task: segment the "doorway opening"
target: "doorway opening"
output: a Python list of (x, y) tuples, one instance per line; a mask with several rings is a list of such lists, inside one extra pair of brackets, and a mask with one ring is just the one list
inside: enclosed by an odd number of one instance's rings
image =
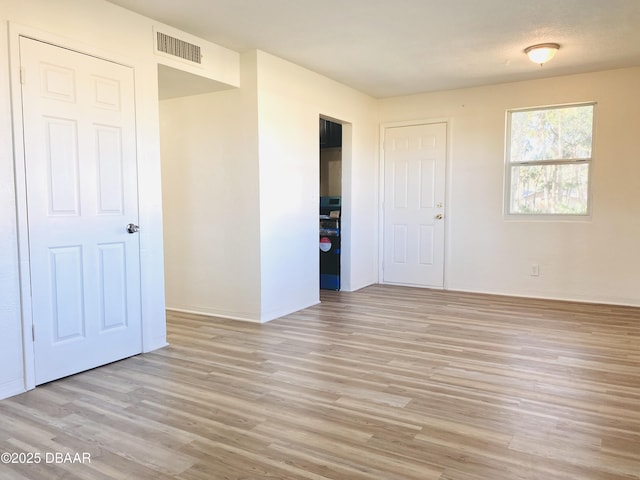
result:
[(341, 278), (342, 211), (342, 124), (321, 117), (319, 121), (320, 194), (319, 209), (319, 237), (320, 289), (340, 290)]

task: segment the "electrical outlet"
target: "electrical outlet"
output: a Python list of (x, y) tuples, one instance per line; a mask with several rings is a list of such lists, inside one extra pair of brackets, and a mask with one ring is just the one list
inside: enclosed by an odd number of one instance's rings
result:
[(531, 268), (530, 273), (531, 276), (539, 276), (539, 265), (537, 264), (531, 264)]

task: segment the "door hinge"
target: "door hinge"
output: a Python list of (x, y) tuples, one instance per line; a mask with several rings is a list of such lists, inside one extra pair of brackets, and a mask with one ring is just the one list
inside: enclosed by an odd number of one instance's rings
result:
[(20, 83), (23, 85), (27, 84), (26, 83), (26, 75), (24, 67), (21, 66), (19, 71), (20, 75)]

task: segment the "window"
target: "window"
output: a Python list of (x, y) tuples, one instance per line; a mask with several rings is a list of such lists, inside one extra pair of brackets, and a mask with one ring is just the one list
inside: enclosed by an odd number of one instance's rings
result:
[(594, 103), (508, 111), (507, 120), (507, 164), (506, 185), (507, 213), (514, 215), (578, 215), (585, 216), (590, 214), (590, 174), (592, 159)]

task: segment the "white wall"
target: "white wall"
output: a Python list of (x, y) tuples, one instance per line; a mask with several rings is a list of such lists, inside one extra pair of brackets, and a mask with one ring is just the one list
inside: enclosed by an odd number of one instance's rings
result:
[[(142, 296), (143, 336), (143, 352), (166, 345), (164, 301), (161, 188), (159, 146), (158, 83), (157, 60), (153, 54), (153, 21), (101, 0), (0, 0), (0, 115), (0, 127), (4, 133), (0, 140), (0, 398), (21, 392), (32, 385), (30, 355), (30, 343), (23, 350), (22, 331), (31, 331), (30, 319), (25, 319), (24, 326), (21, 317), (19, 263), (28, 270), (28, 254), (25, 247), (18, 253), (18, 225), (25, 222), (23, 217), (17, 224), (17, 206), (26, 202), (24, 198), (17, 197), (14, 188), (14, 172), (13, 143), (9, 133), (12, 129), (11, 98), (10, 85), (17, 72), (8, 68), (10, 47), (15, 54), (18, 33), (28, 33), (36, 38), (48, 40), (65, 47), (101, 56), (134, 67), (136, 80), (137, 149), (138, 153)], [(225, 74), (224, 80), (233, 79), (229, 71), (237, 57), (233, 51), (231, 55), (220, 54), (229, 64), (222, 65), (219, 70)]]
[[(18, 272), (19, 264), (17, 246), (16, 208), (14, 187), (13, 146), (9, 132), (12, 131), (10, 107), (9, 78), (5, 67), (0, 73), (0, 131), (4, 132), (0, 137), (0, 399), (25, 390), (22, 357), (22, 333), (20, 313), (20, 292)], [(5, 22), (0, 27), (0, 65), (8, 66), (7, 30)]]
[(326, 115), (351, 124), (345, 126), (343, 156), (344, 236), (343, 289), (350, 290), (377, 282), (377, 125), (375, 100), (312, 72), (263, 52), (255, 51), (242, 55), (241, 89), (163, 101), (161, 109), (167, 275), (168, 308), (257, 321), (267, 321), (319, 302), (318, 212), (319, 194), (319, 115)]
[(376, 103), (374, 99), (320, 75), (264, 52), (258, 52), (258, 98), (260, 165), (262, 319), (268, 320), (319, 302), (318, 220), (319, 178), (319, 115), (325, 115), (350, 124), (343, 130), (343, 138), (347, 137), (343, 150), (343, 227), (342, 251), (343, 259), (342, 286), (344, 290), (352, 290), (377, 282), (376, 258), (377, 254), (377, 132)]
[[(640, 202), (640, 153), (637, 140), (640, 121), (640, 67), (556, 78), (388, 99), (380, 101), (380, 118), (382, 123), (415, 119), (450, 118), (450, 139), (447, 218), (448, 222), (446, 280), (448, 289), (640, 305), (640, 218), (637, 213)], [(579, 222), (508, 220), (503, 214), (505, 113), (506, 109), (596, 100), (596, 126), (593, 168), (593, 214), (591, 220)], [(532, 263), (540, 264), (540, 277), (533, 277), (529, 274)]]
[(244, 55), (242, 59), (242, 88), (202, 95), (182, 97), (161, 102), (161, 145), (163, 188), (167, 308), (260, 322), (260, 258), (257, 97), (255, 63), (255, 52)]

